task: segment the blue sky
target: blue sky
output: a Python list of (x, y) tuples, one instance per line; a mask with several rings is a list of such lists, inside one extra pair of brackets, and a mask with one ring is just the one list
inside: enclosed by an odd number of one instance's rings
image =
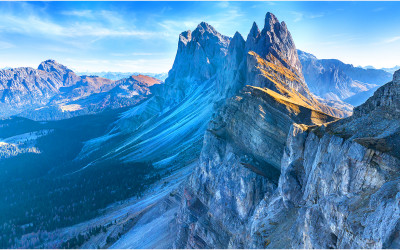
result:
[(237, 30), (246, 38), (254, 20), (262, 28), (266, 12), (270, 11), (276, 15), (280, 21), (285, 21), (295, 41), (297, 48), (312, 53), (320, 58), (336, 58), (355, 65), (382, 67), (391, 67), (400, 64), (400, 2), (0, 2), (0, 68), (26, 66), (36, 67), (42, 61), (51, 58), (77, 71), (163, 72), (167, 72), (171, 68), (176, 52), (179, 33), (189, 29), (193, 31), (202, 20), (212, 25), (222, 34), (232, 36)]

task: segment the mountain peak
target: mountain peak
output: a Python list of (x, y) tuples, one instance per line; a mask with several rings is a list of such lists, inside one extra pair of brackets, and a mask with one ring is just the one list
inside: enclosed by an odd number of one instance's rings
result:
[(276, 16), (270, 12), (267, 12), (265, 19), (265, 24), (264, 28), (267, 28), (269, 30), (273, 29), (273, 27), (276, 23), (280, 23), (279, 22)]
[(394, 72), (393, 79), (393, 83), (400, 84), (400, 70), (398, 70)]
[(191, 38), (196, 41), (203, 45), (201, 41), (205, 41), (211, 39), (215, 39), (222, 43), (227, 47), (229, 43), (230, 39), (230, 38), (221, 34), (212, 26), (205, 22), (201, 22), (197, 27), (191, 34)]
[(232, 41), (237, 40), (243, 41), (241, 40), (245, 41), (244, 40), (242, 36), (239, 32), (236, 31), (232, 39)]
[(38, 66), (38, 70), (42, 70), (47, 72), (58, 71), (72, 71), (65, 66), (59, 63), (52, 59), (47, 59), (49, 60), (44, 61)]
[(256, 23), (257, 22), (253, 22), (253, 24), (248, 36), (249, 37), (251, 37), (256, 38), (260, 33), (260, 31)]
[(216, 31), (214, 27), (207, 23), (203, 21), (203, 22), (200, 23), (197, 27), (194, 32), (197, 31), (201, 32), (202, 33), (207, 32), (213, 34), (218, 34), (220, 33)]

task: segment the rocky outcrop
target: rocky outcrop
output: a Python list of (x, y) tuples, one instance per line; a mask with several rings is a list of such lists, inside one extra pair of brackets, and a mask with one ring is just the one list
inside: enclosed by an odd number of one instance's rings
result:
[(366, 148), (354, 141), (345, 139), (328, 133), (322, 134), (310, 128), (306, 131), (303, 126), (294, 125), (290, 131), (284, 155), (282, 159), (282, 170), (277, 191), (273, 197), (259, 205), (252, 220), (251, 226), (254, 240), (250, 247), (265, 247), (266, 241), (269, 248), (379, 248), (398, 247), (397, 239), (398, 225), (397, 221), (400, 217), (398, 204), (399, 200), (399, 159), (378, 151)]
[(353, 105), (357, 105), (357, 103), (363, 103), (369, 96), (360, 95), (357, 99), (351, 97), (369, 90), (390, 81), (391, 74), (383, 70), (373, 69), (364, 69), (347, 64), (335, 59), (317, 59), (314, 55), (298, 50), (299, 57), (302, 65), (302, 71), (309, 88), (316, 95), (329, 100), (346, 101)]

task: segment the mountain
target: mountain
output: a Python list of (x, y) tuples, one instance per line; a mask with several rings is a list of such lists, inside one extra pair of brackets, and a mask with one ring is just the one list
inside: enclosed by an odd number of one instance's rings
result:
[(108, 79), (113, 80), (120, 80), (124, 78), (128, 78), (133, 75), (146, 75), (160, 80), (164, 82), (168, 75), (167, 73), (149, 73), (129, 72), (77, 72), (76, 74), (80, 76), (97, 76)]
[[(305, 79), (311, 91), (318, 96), (330, 100), (343, 101), (359, 93), (365, 92), (387, 82), (391, 79), (391, 74), (382, 70), (372, 69), (364, 69), (347, 64), (335, 59), (317, 59), (314, 55), (298, 50), (299, 56), (303, 68), (302, 68)], [(363, 102), (367, 99), (364, 99), (359, 101)]]
[[(352, 116), (345, 118), (348, 112), (326, 105), (327, 101), (314, 96), (306, 83), (299, 54), (288, 28), (271, 13), (267, 13), (262, 30), (254, 23), (246, 39), (238, 32), (231, 38), (221, 34), (209, 24), (202, 22), (194, 30), (181, 33), (173, 66), (164, 84), (145, 76), (133, 77), (119, 81), (106, 80), (98, 77), (81, 77), (73, 84), (59, 87), (52, 99), (55, 104), (78, 97), (79, 105), (103, 95), (131, 98), (145, 96), (135, 104), (56, 121), (39, 121), (18, 117), (0, 120), (0, 142), (0, 213), (1, 247), (26, 248), (288, 248), (337, 248), (398, 247), (399, 190), (398, 186), (398, 123), (399, 71), (391, 82), (378, 89), (366, 103), (356, 108)], [(62, 67), (54, 65), (37, 70), (44, 73)]]
[(377, 69), (373, 66), (369, 65), (364, 67), (359, 66), (359, 68), (370, 69)]
[(392, 74), (396, 71), (400, 69), (400, 66), (396, 65), (395, 67), (389, 68), (382, 68), (382, 70), (386, 71)]
[(0, 71), (0, 117), (6, 117), (17, 114), (21, 116), (37, 120), (46, 120), (63, 119), (79, 115), (100, 112), (107, 108), (114, 108), (131, 106), (137, 103), (150, 94), (150, 89), (155, 83), (160, 85), (161, 81), (154, 78), (146, 77), (139, 75), (116, 81), (94, 76), (90, 77), (86, 76), (79, 76), (65, 66), (57, 63), (53, 60), (47, 60), (39, 65), (38, 69), (26, 68), (9, 69)]
[(0, 71), (0, 108), (2, 117), (18, 113), (28, 107), (34, 108), (44, 105), (57, 93), (59, 88), (71, 86), (76, 83), (79, 79), (73, 72), (64, 66), (57, 64), (55, 61), (49, 60), (40, 64), (38, 69), (28, 68), (19, 68)]
[(344, 102), (349, 104), (355, 107), (356, 106), (358, 106), (364, 103), (367, 99), (373, 95), (373, 93), (381, 86), (376, 86), (366, 91), (360, 92), (354, 95), (343, 100)]
[[(400, 66), (398, 65), (395, 66), (391, 68), (381, 68), (381, 70), (383, 70), (391, 74), (394, 74), (394, 72), (400, 69)], [(367, 69), (376, 69), (376, 68), (372, 66), (367, 66), (363, 67), (359, 66), (362, 68)]]

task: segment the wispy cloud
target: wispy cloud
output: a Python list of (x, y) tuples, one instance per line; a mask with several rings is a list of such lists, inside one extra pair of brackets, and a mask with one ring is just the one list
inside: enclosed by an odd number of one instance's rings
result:
[(61, 12), (61, 14), (69, 16), (84, 17), (93, 17), (93, 11), (91, 10), (74, 10), (72, 11), (65, 11)]
[(132, 53), (110, 53), (110, 55), (118, 57), (122, 57), (137, 56), (157, 56), (164, 55), (163, 53), (159, 53), (145, 52), (134, 52)]
[(133, 60), (129, 59), (125, 60), (113, 60), (95, 59), (77, 60), (73, 58), (66, 58), (63, 63), (70, 65), (80, 65), (77, 71), (107, 71), (130, 72), (147, 72), (152, 73), (163, 72), (167, 72), (171, 68), (173, 61), (171, 58), (144, 59), (139, 59)]
[(48, 19), (46, 19), (33, 15), (23, 18), (11, 15), (2, 15), (0, 18), (1, 22), (9, 25), (3, 26), (1, 32), (8, 32), (24, 34), (32, 34), (36, 35), (39, 34), (48, 36), (69, 37), (78, 37), (89, 36), (96, 37), (119, 36), (124, 36), (135, 37), (141, 39), (150, 39), (160, 35), (159, 33), (143, 30), (128, 29), (124, 27), (116, 28), (112, 28), (104, 26), (98, 23), (94, 23), (76, 22), (70, 25), (60, 25)]
[[(119, 13), (113, 11), (105, 10), (95, 10), (97, 11), (89, 10), (74, 10), (70, 11), (65, 11), (61, 12), (62, 15), (85, 19), (90, 19), (94, 21), (100, 22), (105, 21), (109, 22), (111, 24), (123, 24), (125, 21), (121, 18)], [(134, 16), (130, 16), (130, 21), (134, 20)]]
[(6, 42), (0, 41), (0, 50), (4, 49), (8, 49), (16, 47), (14, 46), (16, 45)]
[(290, 13), (295, 17), (293, 21), (296, 22), (303, 21), (301, 20), (308, 19), (312, 19), (324, 17), (324, 13), (312, 14), (306, 13), (295, 11), (291, 11)]
[(379, 12), (385, 10), (385, 8), (384, 7), (381, 7), (373, 9), (373, 12)]
[(400, 41), (400, 36), (396, 36), (394, 37), (389, 38), (385, 40), (384, 39), (384, 43), (391, 43), (395, 42)]

